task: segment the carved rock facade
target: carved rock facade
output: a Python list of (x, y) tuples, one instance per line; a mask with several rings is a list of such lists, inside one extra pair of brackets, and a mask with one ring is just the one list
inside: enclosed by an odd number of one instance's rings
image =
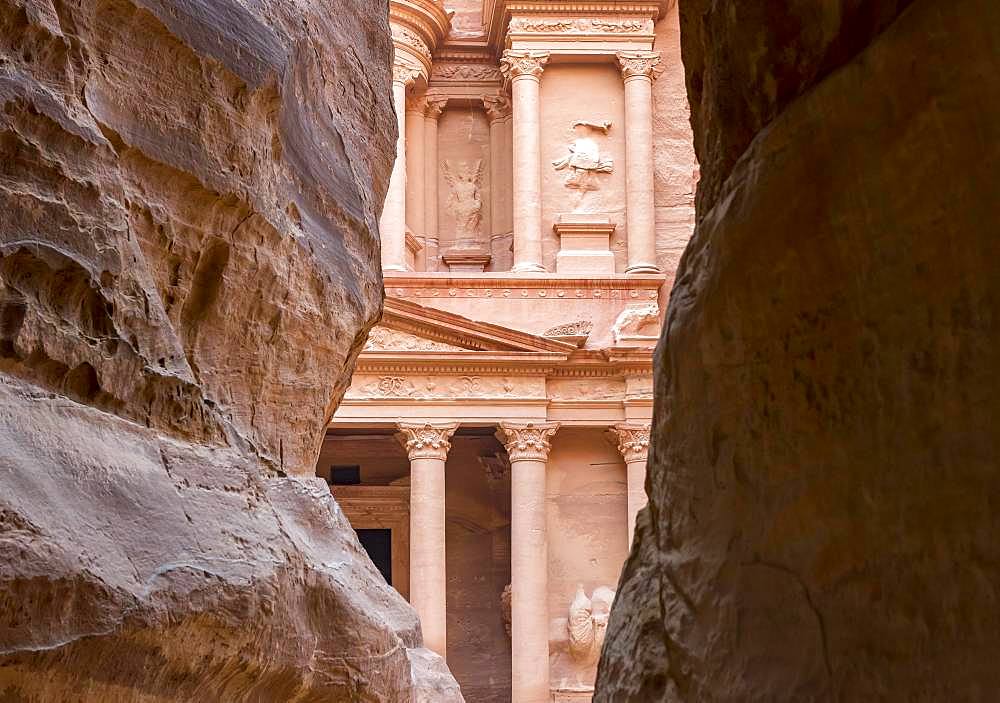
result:
[(4, 28), (0, 51), (5, 76), (0, 96), (0, 442), (0, 698), (19, 701), (428, 700), (461, 700), (441, 659), (423, 649), (414, 611), (375, 573), (339, 507), (312, 472), (319, 441), (382, 299), (375, 221), (388, 181), (394, 131), (389, 95), (391, 46), (385, 16), (366, 2), (287, 2), (141, 3), (84, 1), (69, 4), (0, 2)]

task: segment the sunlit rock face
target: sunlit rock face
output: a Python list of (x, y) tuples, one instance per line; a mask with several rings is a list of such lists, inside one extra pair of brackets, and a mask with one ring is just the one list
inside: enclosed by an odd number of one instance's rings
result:
[(1000, 434), (996, 430), (1000, 358), (997, 324), (1000, 201), (995, 185), (1000, 149), (1000, 9), (990, 0), (739, 4), (680, 0), (683, 51), (698, 155), (702, 165), (697, 230), (680, 264), (658, 353), (656, 412), (647, 486), (650, 498), (619, 586), (598, 673), (596, 701), (981, 700), (1000, 687), (1000, 593), (1000, 523), (996, 507)]
[(346, 387), (356, 354), (382, 303), (376, 220), (391, 168), (395, 130), (389, 90), (391, 49), (385, 8), (362, 0), (134, 0), (82, 1), (0, 0), (0, 531), (0, 699), (21, 701), (456, 700), (459, 694), (441, 659), (420, 648), (419, 625), (411, 609), (380, 579), (321, 480), (309, 477), (326, 422)]

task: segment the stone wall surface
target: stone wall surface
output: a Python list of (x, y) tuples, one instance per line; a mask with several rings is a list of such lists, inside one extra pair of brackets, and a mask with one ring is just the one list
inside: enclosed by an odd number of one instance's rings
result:
[(680, 0), (683, 46), (696, 146), (702, 168), (697, 229), (678, 272), (657, 357), (654, 433), (647, 484), (650, 500), (622, 575), (599, 671), (595, 701), (989, 700), (1000, 687), (1000, 597), (999, 435), (995, 429), (1000, 361), (997, 324), (1000, 201), (994, 184), (1000, 156), (1000, 8), (989, 0), (741, 4)]
[(312, 473), (324, 428), (347, 384), (354, 359), (382, 304), (375, 217), (387, 185), (395, 136), (389, 88), (391, 49), (385, 9), (364, 1), (264, 0), (0, 0), (0, 607), (0, 700), (13, 701), (461, 700), (441, 659), (421, 648), (416, 615), (375, 571), (321, 480), (293, 477)]

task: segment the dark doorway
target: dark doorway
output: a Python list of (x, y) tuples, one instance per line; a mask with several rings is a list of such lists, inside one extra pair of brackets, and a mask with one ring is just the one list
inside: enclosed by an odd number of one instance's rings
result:
[(388, 584), (392, 585), (391, 533), (391, 529), (357, 529), (356, 532), (360, 542), (377, 568), (383, 576)]

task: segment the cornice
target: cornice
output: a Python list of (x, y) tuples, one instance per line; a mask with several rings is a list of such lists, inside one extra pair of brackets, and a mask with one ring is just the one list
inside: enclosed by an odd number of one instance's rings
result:
[(648, 18), (654, 21), (665, 15), (675, 0), (646, 0), (617, 2), (613, 0), (578, 0), (574, 2), (563, 2), (559, 0), (483, 0), (483, 17), (489, 46), (498, 53), (507, 46), (507, 33), (509, 23), (513, 16), (534, 15), (547, 15), (579, 18), (609, 16), (620, 18)]

